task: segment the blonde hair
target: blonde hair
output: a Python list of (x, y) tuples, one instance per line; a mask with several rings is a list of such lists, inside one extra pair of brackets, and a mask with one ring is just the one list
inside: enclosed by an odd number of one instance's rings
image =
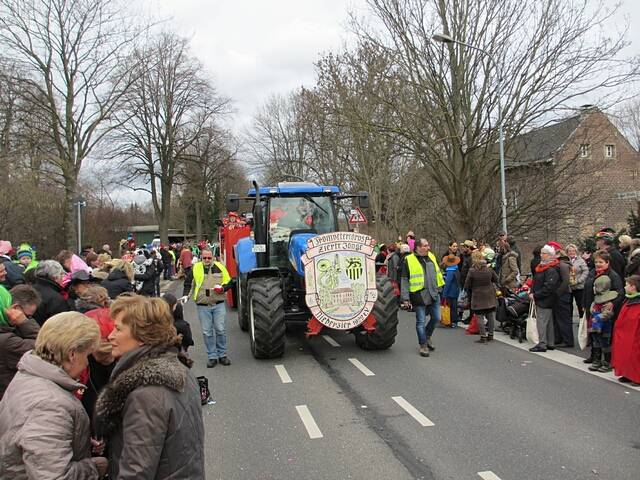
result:
[(100, 341), (100, 331), (95, 321), (83, 314), (76, 312), (63, 312), (50, 317), (41, 328), (36, 339), (34, 353), (44, 360), (55, 365), (62, 366), (63, 362), (67, 361), (71, 352), (83, 352), (96, 349)]
[(106, 253), (102, 253), (97, 255), (97, 260), (102, 264), (106, 263), (112, 260), (112, 256)]
[(86, 291), (81, 294), (79, 298), (84, 301), (88, 303), (105, 307), (109, 306), (110, 300), (108, 295), (108, 291), (104, 287), (97, 285), (90, 285), (86, 290)]
[(483, 252), (479, 250), (476, 250), (472, 251), (471, 256), (472, 265), (476, 267), (480, 266), (481, 262), (486, 261), (484, 257)]
[(110, 316), (114, 319), (121, 315), (120, 321), (129, 327), (133, 338), (148, 346), (168, 346), (175, 345), (177, 340), (177, 332), (173, 324), (173, 316), (166, 301), (161, 298), (150, 298), (137, 295), (120, 296), (111, 304)]
[(132, 282), (134, 278), (134, 271), (133, 266), (130, 262), (126, 262), (121, 259), (114, 259), (105, 263), (110, 266), (111, 266), (111, 270), (122, 270), (125, 274), (128, 279)]

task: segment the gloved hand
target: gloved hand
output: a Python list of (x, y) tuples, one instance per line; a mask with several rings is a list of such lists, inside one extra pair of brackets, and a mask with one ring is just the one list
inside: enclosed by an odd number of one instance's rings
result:
[(220, 294), (224, 293), (224, 288), (223, 286), (218, 284), (219, 285), (215, 285), (213, 290), (214, 290), (215, 293)]
[(189, 297), (187, 296), (182, 296), (184, 297), (180, 297), (178, 300), (181, 304), (185, 304), (188, 301)]

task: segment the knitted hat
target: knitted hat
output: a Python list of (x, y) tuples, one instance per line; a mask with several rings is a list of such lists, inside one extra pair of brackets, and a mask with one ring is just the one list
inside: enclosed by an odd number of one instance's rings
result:
[(30, 250), (22, 250), (17, 252), (17, 258), (20, 259), (24, 257), (34, 258), (33, 257), (33, 252)]
[(547, 253), (553, 256), (555, 256), (556, 252), (554, 247), (548, 244), (547, 244), (543, 246), (540, 251), (542, 253)]
[(10, 251), (11, 253), (12, 247), (12, 245), (10, 241), (0, 240), (0, 255), (8, 255)]
[(9, 325), (7, 316), (4, 309), (8, 309), (12, 304), (12, 297), (9, 291), (4, 287), (0, 285), (0, 325)]
[(492, 262), (496, 255), (494, 250), (489, 247), (485, 247), (485, 248), (482, 252), (482, 254), (484, 258), (487, 262)]
[(611, 281), (609, 276), (605, 275), (602, 275), (595, 279), (594, 286), (593, 286), (595, 295), (594, 302), (600, 304), (609, 302), (614, 300), (619, 294), (615, 291), (611, 290)]

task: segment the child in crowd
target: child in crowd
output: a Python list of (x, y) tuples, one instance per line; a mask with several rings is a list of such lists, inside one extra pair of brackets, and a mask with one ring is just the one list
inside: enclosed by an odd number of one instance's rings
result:
[(615, 323), (613, 335), (612, 365), (616, 376), (620, 376), (619, 381), (623, 383), (630, 383), (634, 386), (640, 386), (640, 275), (633, 275), (626, 279), (625, 292), (626, 299)]
[(174, 321), (174, 325), (178, 333), (182, 338), (182, 349), (186, 355), (189, 347), (194, 345), (192, 334), (189, 323), (184, 320), (182, 303), (178, 302), (176, 296), (170, 293), (165, 293), (162, 297), (168, 304), (173, 314)]
[(442, 264), (445, 269), (445, 275), (446, 275), (443, 293), (445, 300), (450, 309), (451, 324), (450, 325), (451, 328), (456, 328), (458, 321), (458, 299), (460, 292), (460, 275), (459, 268), (460, 258), (456, 255), (451, 253), (443, 257)]
[(612, 324), (614, 316), (614, 305), (612, 302), (617, 298), (618, 293), (611, 289), (611, 279), (606, 275), (602, 275), (595, 279), (593, 288), (595, 295), (591, 308), (591, 320), (592, 348), (597, 349), (603, 353), (605, 357), (602, 361), (595, 359), (593, 363), (588, 367), (590, 371), (608, 372), (612, 369), (608, 361), (608, 354), (611, 350), (611, 342)]

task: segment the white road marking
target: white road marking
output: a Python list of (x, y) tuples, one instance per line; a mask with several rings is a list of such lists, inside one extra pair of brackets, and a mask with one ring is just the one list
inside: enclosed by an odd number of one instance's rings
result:
[(340, 347), (341, 345), (330, 336), (328, 335), (322, 335), (322, 338), (333, 347)]
[(292, 380), (285, 367), (284, 366), (284, 365), (279, 364), (281, 365), (275, 365), (275, 368), (283, 384), (284, 383), (292, 383)]
[(491, 471), (484, 471), (482, 472), (478, 472), (478, 475), (484, 480), (502, 480), (496, 474)]
[(375, 376), (375, 374), (356, 358), (349, 358), (348, 360), (359, 370), (366, 376)]
[(323, 438), (323, 435), (314, 419), (306, 405), (300, 405), (295, 407), (311, 439)]
[(401, 396), (395, 396), (391, 398), (419, 423), (423, 426), (434, 426), (434, 423), (425, 416), (420, 412), (412, 405)]
[[(617, 377), (612, 372), (606, 373), (588, 371), (588, 365), (583, 363), (583, 358), (563, 351), (558, 349), (537, 353), (531, 352), (532, 354), (543, 357), (556, 362), (583, 372), (614, 383), (629, 389), (640, 391), (640, 387), (635, 387), (628, 384), (624, 384), (618, 381)], [(516, 339), (512, 339), (507, 335), (502, 332), (496, 331), (495, 333), (494, 340), (528, 352), (529, 348), (534, 345), (530, 342), (526, 342), (521, 343)], [(461, 325), (465, 330), (469, 325)]]

